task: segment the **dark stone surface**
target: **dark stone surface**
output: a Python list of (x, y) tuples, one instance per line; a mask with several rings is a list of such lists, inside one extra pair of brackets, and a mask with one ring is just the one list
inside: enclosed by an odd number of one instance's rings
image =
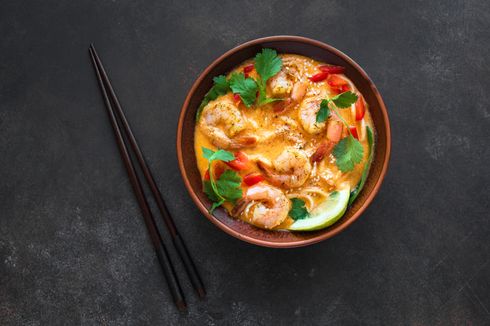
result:
[[(323, 325), (327, 324), (400, 325), (488, 325), (490, 321), (489, 207), (490, 73), (490, 6), (488, 1), (345, 1), (322, 1), (227, 2), (141, 1), (2, 1), (0, 12), (0, 325), (150, 325)], [(305, 35), (334, 45), (357, 61), (373, 79), (387, 103), (392, 125), (393, 145), (390, 171), (378, 196), (360, 220), (339, 236), (312, 247), (290, 250), (273, 250), (249, 245), (224, 234), (199, 214), (186, 192), (177, 167), (175, 136), (179, 109), (190, 86), (201, 70), (221, 53), (248, 39), (275, 34)], [(199, 302), (184, 281), (190, 307), (187, 316), (175, 312), (116, 147), (87, 52), (88, 43), (94, 42), (105, 62), (124, 107), (171, 210), (200, 268), (209, 293), (207, 300)]]

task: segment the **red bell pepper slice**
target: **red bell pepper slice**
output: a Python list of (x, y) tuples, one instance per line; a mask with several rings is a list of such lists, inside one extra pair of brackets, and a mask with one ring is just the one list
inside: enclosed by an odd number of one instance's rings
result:
[(235, 159), (229, 162), (225, 162), (226, 164), (234, 170), (238, 171), (247, 169), (248, 167), (249, 160), (247, 156), (244, 152), (239, 151), (234, 154), (235, 158)]
[(248, 65), (243, 68), (244, 76), (246, 78), (250, 77), (249, 76), (249, 74), (254, 68), (254, 64), (249, 64), (251, 65)]
[(323, 65), (319, 67), (319, 69), (320, 71), (325, 72), (329, 74), (339, 74), (344, 73), (345, 69), (345, 67), (340, 66), (324, 65)]
[(351, 133), (354, 138), (359, 139), (359, 138), (356, 126), (349, 126), (350, 133)]
[(348, 82), (344, 79), (343, 78), (336, 75), (330, 75), (328, 76), (328, 80), (327, 82), (331, 87), (340, 88), (345, 85), (348, 85)]
[(246, 73), (250, 73), (254, 68), (254, 64), (250, 64), (248, 65), (243, 68), (243, 71), (246, 75)]
[(325, 80), (329, 75), (329, 73), (325, 72), (320, 72), (308, 78), (313, 82), (319, 82)]
[(247, 186), (251, 186), (256, 184), (266, 179), (259, 173), (251, 173), (243, 177), (243, 181)]
[(355, 104), (355, 110), (356, 112), (355, 117), (356, 121), (362, 120), (365, 114), (366, 109), (365, 106), (364, 100), (362, 96), (363, 95), (359, 95), (358, 99)]
[(236, 105), (238, 106), (241, 102), (241, 98), (239, 94), (235, 93), (234, 95), (233, 93), (233, 98), (235, 102)]

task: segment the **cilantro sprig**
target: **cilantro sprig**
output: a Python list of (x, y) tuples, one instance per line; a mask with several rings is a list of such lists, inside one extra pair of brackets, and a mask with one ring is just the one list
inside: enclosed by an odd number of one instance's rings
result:
[[(248, 107), (252, 106), (255, 102), (259, 106), (276, 101), (283, 100), (276, 98), (268, 98), (266, 94), (266, 89), (267, 81), (281, 70), (282, 66), (282, 60), (277, 54), (275, 50), (264, 48), (261, 52), (256, 55), (254, 65), (258, 75), (257, 80), (247, 77), (242, 73), (233, 73), (228, 81), (225, 75), (221, 75), (213, 78), (214, 84), (212, 88), (206, 94), (199, 107), (196, 114), (196, 121), (199, 120), (203, 109), (209, 102), (218, 98), (219, 96), (224, 95), (231, 90), (234, 94), (239, 94), (242, 101)], [(260, 93), (257, 99), (257, 91)]]
[(196, 115), (196, 121), (198, 121), (203, 109), (210, 101), (214, 100), (220, 96), (225, 94), (231, 89), (225, 75), (221, 75), (213, 78), (214, 84), (211, 89), (207, 92), (198, 109)]
[(366, 126), (366, 130), (369, 150), (368, 158), (363, 170), (360, 181), (353, 191), (351, 192), (349, 200), (349, 205), (351, 205), (357, 197), (364, 186), (365, 182), (366, 182), (369, 171), (369, 169), (373, 159), (374, 147), (374, 135), (372, 129), (368, 126)]
[(288, 214), (293, 220), (305, 219), (305, 218), (309, 217), (309, 214), (305, 206), (305, 202), (301, 199), (297, 198), (292, 198), (291, 200), (292, 206)]
[(281, 70), (282, 66), (282, 59), (278, 56), (276, 51), (268, 48), (264, 48), (261, 52), (256, 55), (255, 60), (255, 68), (258, 74), (257, 84), (259, 89), (258, 106), (262, 105), (276, 101), (281, 100), (276, 98), (267, 98), (266, 92), (266, 88), (267, 82), (270, 78), (274, 76)]
[(326, 121), (330, 115), (329, 106), (333, 102), (337, 108), (348, 108), (357, 101), (358, 97), (356, 94), (350, 91), (348, 91), (337, 95), (329, 99), (323, 99), (320, 105), (320, 109), (317, 113), (316, 122), (319, 123)]
[(242, 187), (241, 189), (242, 178), (235, 171), (229, 170), (224, 171), (218, 179), (216, 180), (214, 176), (213, 166), (212, 162), (217, 161), (229, 162), (235, 159), (233, 153), (223, 150), (214, 151), (204, 147), (202, 147), (203, 155), (208, 161), (208, 167), (210, 179), (211, 180), (203, 182), (203, 189), (207, 196), (213, 203), (209, 212), (212, 213), (216, 208), (220, 206), (226, 201), (234, 203), (242, 197)]
[(326, 121), (331, 114), (330, 115), (330, 111), (328, 107), (329, 103), (329, 100), (327, 99), (323, 99), (320, 104), (320, 108), (316, 116), (316, 123), (321, 123)]
[(229, 83), (231, 89), (234, 94), (239, 94), (244, 104), (249, 107), (255, 102), (258, 86), (255, 80), (251, 78), (245, 78), (245, 75), (242, 73), (233, 73), (230, 78)]
[(332, 98), (322, 100), (319, 111), (317, 113), (316, 120), (317, 124), (326, 121), (331, 114), (330, 110), (334, 111), (337, 116), (344, 124), (347, 128), (349, 135), (340, 141), (333, 149), (333, 154), (336, 159), (336, 166), (343, 172), (348, 172), (353, 170), (355, 165), (361, 162), (364, 154), (364, 150), (361, 144), (352, 134), (348, 124), (342, 117), (338, 110), (338, 108), (344, 109), (349, 107), (357, 101), (358, 96), (350, 91), (348, 91), (343, 93), (339, 94)]
[(336, 159), (336, 164), (339, 169), (343, 172), (348, 172), (353, 170), (355, 165), (361, 162), (363, 155), (363, 148), (360, 142), (350, 134), (343, 139), (335, 146), (333, 150), (333, 154)]

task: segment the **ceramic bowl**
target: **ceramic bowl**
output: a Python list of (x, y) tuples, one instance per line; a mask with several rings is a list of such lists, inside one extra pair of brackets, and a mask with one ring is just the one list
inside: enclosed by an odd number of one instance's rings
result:
[[(387, 171), (390, 155), (391, 139), (388, 115), (382, 99), (377, 89), (371, 80), (361, 67), (345, 54), (330, 45), (311, 39), (295, 36), (271, 36), (246, 42), (226, 52), (209, 65), (200, 75), (192, 86), (182, 107), (178, 124), (177, 137), (177, 151), (180, 170), (185, 184), (192, 199), (204, 216), (226, 233), (244, 241), (261, 246), (281, 248), (287, 248), (304, 246), (319, 242), (329, 238), (344, 230), (362, 215), (377, 194)], [(228, 72), (237, 65), (246, 60), (255, 56), (263, 48), (273, 48), (279, 53), (291, 53), (298, 54), (331, 64), (345, 67), (345, 75), (353, 82), (363, 95), (369, 105), (369, 109), (376, 129), (376, 141), (374, 158), (366, 184), (358, 197), (340, 220), (333, 225), (325, 229), (312, 232), (296, 232), (263, 230), (229, 216), (224, 209), (220, 208), (215, 211), (213, 215), (208, 213), (211, 204), (202, 190), (202, 183), (200, 174), (197, 168), (194, 147), (194, 133), (196, 112), (205, 94), (213, 85), (212, 78)]]

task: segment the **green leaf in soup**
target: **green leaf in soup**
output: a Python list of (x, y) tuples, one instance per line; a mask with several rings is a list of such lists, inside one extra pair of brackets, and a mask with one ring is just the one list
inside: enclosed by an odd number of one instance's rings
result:
[(255, 58), (255, 68), (259, 76), (257, 81), (259, 92), (258, 105), (262, 105), (277, 101), (282, 99), (271, 98), (267, 98), (266, 91), (266, 84), (269, 79), (277, 74), (281, 70), (282, 66), (282, 59), (278, 56), (276, 51), (271, 49), (262, 49), (262, 52), (257, 54)]
[(224, 75), (221, 75), (213, 78), (214, 84), (214, 92), (219, 95), (225, 95), (230, 89), (229, 83)]
[(227, 170), (215, 181), (213, 177), (212, 165), (211, 163), (216, 160), (227, 162), (234, 160), (235, 156), (230, 152), (223, 150), (214, 151), (208, 148), (202, 147), (203, 157), (207, 159), (209, 163), (208, 167), (210, 175), (210, 180), (203, 181), (203, 191), (213, 203), (211, 209), (208, 211), (211, 213), (218, 207), (222, 205), (226, 201), (235, 203), (237, 199), (242, 198), (242, 193), (241, 184), (242, 180), (238, 173), (231, 170)]
[(281, 70), (282, 66), (282, 61), (275, 50), (264, 48), (261, 53), (258, 53), (255, 58), (255, 68), (257, 72), (260, 76), (264, 85), (267, 81), (267, 80), (275, 75)]
[(330, 101), (325, 99), (321, 101), (319, 112), (318, 110), (316, 117), (316, 121), (317, 123), (321, 123), (326, 121), (330, 115), (330, 111), (328, 107), (328, 102)]
[(219, 194), (225, 199), (230, 202), (234, 203), (242, 197), (242, 190), (241, 185), (242, 179), (237, 172), (230, 170), (226, 170), (220, 177), (216, 182), (216, 184)]
[(355, 165), (361, 162), (363, 157), (363, 148), (360, 142), (351, 135), (344, 138), (335, 146), (333, 150), (333, 154), (336, 160), (336, 164), (339, 169), (343, 172), (348, 172), (353, 170)]
[(211, 181), (203, 181), (203, 190), (205, 194), (206, 194), (210, 201), (215, 202), (221, 201), (220, 200), (220, 199), (216, 194), (211, 184)]
[(220, 149), (213, 154), (212, 159), (213, 160), (220, 160), (224, 162), (229, 162), (234, 160), (235, 158), (235, 156), (231, 152), (224, 150)]
[(250, 78), (245, 78), (244, 73), (233, 73), (230, 79), (230, 87), (234, 94), (239, 94), (244, 104), (249, 107), (255, 102), (258, 86), (254, 79)]
[(348, 91), (337, 95), (331, 99), (338, 108), (347, 108), (349, 107), (357, 101), (358, 97), (357, 95), (350, 91)]
[(209, 161), (210, 161), (215, 152), (213, 150), (203, 147), (202, 146), (203, 157)]
[(231, 161), (235, 159), (234, 155), (231, 152), (224, 150), (221, 149), (217, 151), (216, 152), (207, 148), (203, 147), (202, 146), (203, 156), (203, 157), (207, 159), (210, 163), (211, 162), (215, 160), (220, 160), (226, 162), (227, 162)]
[(310, 215), (309, 214), (305, 206), (305, 202), (301, 199), (297, 198), (292, 198), (291, 200), (292, 206), (290, 210), (288, 215), (294, 220), (297, 220), (306, 218)]
[(374, 135), (372, 129), (368, 126), (366, 126), (367, 137), (369, 150), (369, 155), (368, 160), (367, 160), (362, 173), (360, 181), (356, 187), (351, 193), (349, 200), (349, 205), (351, 205), (357, 197), (363, 188), (368, 176), (369, 170), (373, 159), (374, 149)]
[(224, 75), (219, 75), (221, 76), (214, 77), (213, 80), (214, 83), (211, 89), (207, 92), (202, 101), (197, 111), (196, 116), (196, 121), (198, 121), (202, 112), (204, 108), (210, 101), (214, 100), (220, 96), (226, 94), (230, 89), (229, 84)]

